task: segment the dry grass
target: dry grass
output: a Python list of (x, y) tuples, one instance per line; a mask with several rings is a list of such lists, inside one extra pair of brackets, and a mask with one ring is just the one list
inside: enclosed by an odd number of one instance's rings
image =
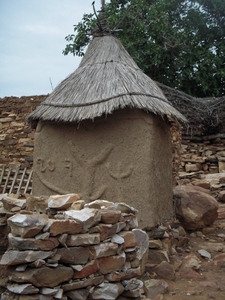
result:
[(91, 42), (84, 57), (76, 71), (69, 76), (59, 84), (46, 100), (37, 107), (34, 112), (29, 115), (28, 120), (31, 124), (39, 120), (52, 121), (77, 122), (87, 119), (93, 119), (102, 115), (106, 115), (111, 113), (115, 110), (127, 107), (141, 109), (163, 116), (170, 116), (182, 122), (186, 121), (185, 117), (174, 108), (170, 104), (157, 84), (142, 72), (121, 44), (115, 37), (109, 35), (107, 36), (95, 37)]
[(196, 98), (178, 90), (171, 88), (160, 83), (157, 83), (158, 85), (163, 91), (167, 98), (175, 108), (179, 110), (187, 119), (189, 122), (183, 125), (183, 134), (190, 136), (205, 136), (215, 134), (224, 134), (222, 135), (224, 138), (225, 128), (225, 96), (216, 98), (215, 97), (207, 98)]

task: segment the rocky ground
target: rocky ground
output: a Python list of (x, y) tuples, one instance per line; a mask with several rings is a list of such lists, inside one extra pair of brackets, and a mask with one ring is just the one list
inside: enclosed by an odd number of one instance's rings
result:
[[(177, 255), (171, 256), (170, 259), (170, 263), (174, 266), (175, 272), (175, 281), (164, 279), (168, 284), (168, 291), (163, 295), (159, 295), (153, 299), (158, 300), (184, 300), (188, 299), (197, 300), (201, 300), (212, 299), (221, 300), (225, 299), (225, 242), (224, 244), (225, 236), (225, 219), (217, 219), (212, 226), (196, 232), (187, 232), (185, 236), (188, 240), (188, 243), (183, 246), (179, 247)], [(185, 260), (187, 257), (186, 265), (182, 271), (180, 266)], [(147, 276), (159, 278), (154, 272), (154, 271)], [(208, 251), (201, 255), (198, 250), (203, 250)], [(203, 256), (207, 256), (210, 254), (211, 258)]]
[[(0, 260), (2, 256), (7, 247), (8, 242), (7, 241), (7, 227), (5, 226), (1, 226), (0, 229)], [(8, 280), (6, 269), (6, 267), (5, 266), (1, 266), (0, 269), (0, 295), (4, 290)]]
[[(177, 254), (170, 257), (170, 264), (175, 268), (175, 280), (162, 279), (168, 284), (168, 291), (164, 294), (159, 294), (153, 299), (158, 300), (184, 300), (188, 299), (197, 300), (204, 300), (208, 299), (225, 300), (225, 222), (225, 218), (218, 218), (211, 227), (206, 228), (201, 231), (187, 232), (183, 237), (187, 238), (185, 244), (177, 248)], [(7, 283), (7, 277), (6, 268), (1, 265), (0, 272), (0, 291), (2, 292)], [(145, 280), (152, 278), (160, 279), (160, 277), (154, 271), (154, 267), (148, 267), (147, 265), (146, 272), (142, 278)], [(183, 272), (181, 272), (180, 266), (185, 257), (189, 257), (189, 262)], [(206, 257), (200, 255), (199, 250), (203, 250), (207, 251), (204, 255), (211, 254), (211, 258)], [(0, 241), (0, 248), (5, 247), (6, 243), (2, 238)], [(197, 256), (198, 261), (195, 260)]]
[[(150, 251), (152, 251), (146, 264), (146, 272), (141, 278), (143, 282), (152, 279), (161, 280), (166, 289), (160, 289), (156, 296), (150, 298), (143, 289), (142, 299), (165, 300), (186, 300), (184, 299), (201, 300), (212, 299), (221, 300), (225, 299), (225, 203), (219, 203), (218, 218), (210, 226), (206, 226), (202, 229), (194, 230), (185, 230), (176, 219), (169, 225), (164, 225), (158, 228), (147, 230), (150, 238)], [(4, 292), (8, 278), (5, 266), (0, 266), (0, 293)], [(6, 226), (2, 226), (0, 232), (0, 244), (1, 254), (3, 254), (3, 249), (7, 248), (7, 230)], [(120, 297), (120, 300), (131, 299), (129, 298)], [(165, 254), (164, 258), (161, 254)], [(161, 262), (157, 262), (158, 258)]]

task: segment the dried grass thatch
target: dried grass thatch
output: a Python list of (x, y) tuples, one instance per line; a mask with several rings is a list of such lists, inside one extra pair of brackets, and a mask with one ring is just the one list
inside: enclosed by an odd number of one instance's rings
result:
[(186, 121), (185, 117), (174, 108), (166, 98), (156, 83), (143, 73), (119, 41), (111, 35), (94, 37), (89, 46), (77, 70), (59, 84), (46, 100), (37, 107), (28, 117), (28, 122), (31, 124), (39, 120), (63, 122), (78, 122), (87, 119), (93, 119), (100, 116), (109, 114), (118, 109), (122, 109), (126, 107), (142, 109), (149, 112), (162, 116), (170, 116), (182, 122)]
[(181, 91), (171, 88), (160, 83), (157, 83), (173, 106), (178, 110), (185, 116), (188, 121), (186, 124), (183, 124), (183, 135), (192, 137), (193, 136), (205, 136), (225, 133), (225, 96), (221, 97), (201, 98), (196, 98), (189, 95)]

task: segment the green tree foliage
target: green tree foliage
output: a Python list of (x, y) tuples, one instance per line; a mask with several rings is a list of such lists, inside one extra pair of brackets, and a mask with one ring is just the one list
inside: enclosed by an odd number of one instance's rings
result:
[[(167, 85), (181, 90), (196, 97), (202, 97), (221, 96), (225, 94), (225, 0), (199, 0), (195, 1), (169, 0), (112, 0), (105, 7), (109, 28), (112, 30), (116, 28), (123, 29), (115, 33), (116, 35), (139, 66), (145, 73), (153, 79)], [(74, 26), (74, 34), (66, 36), (67, 45), (63, 52), (65, 55), (71, 53), (75, 55), (82, 56), (87, 45), (92, 37), (91, 34), (96, 26), (96, 19), (94, 14), (84, 14), (82, 21)]]

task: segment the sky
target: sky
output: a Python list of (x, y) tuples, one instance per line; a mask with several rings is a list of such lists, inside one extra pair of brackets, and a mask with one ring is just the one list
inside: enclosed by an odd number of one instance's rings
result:
[[(19, 97), (23, 96), (40, 95), (44, 95), (50, 93), (60, 82), (77, 69), (82, 58), (70, 54), (66, 56), (61, 54), (67, 43), (65, 39), (66, 36), (73, 33), (73, 25), (81, 21), (84, 13), (93, 13), (92, 0), (0, 0), (0, 98), (7, 96), (15, 96)], [(100, 9), (101, 0), (96, 0), (95, 5), (96, 11)]]

